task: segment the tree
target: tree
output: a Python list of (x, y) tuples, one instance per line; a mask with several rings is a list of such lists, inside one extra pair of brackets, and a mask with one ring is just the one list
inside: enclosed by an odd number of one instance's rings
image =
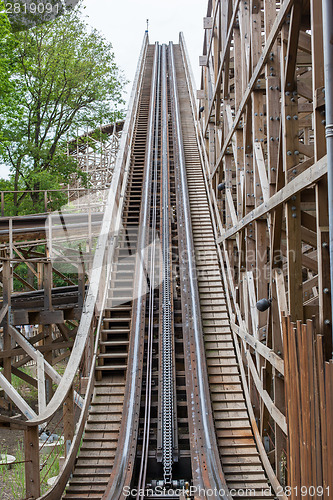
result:
[[(66, 155), (66, 142), (68, 138), (74, 136), (78, 130), (95, 129), (103, 123), (109, 123), (121, 118), (123, 114), (119, 108), (123, 103), (121, 95), (124, 79), (115, 62), (111, 43), (105, 40), (99, 32), (89, 27), (83, 19), (80, 9), (74, 9), (52, 21), (15, 34), (17, 45), (15, 52), (18, 62), (18, 68), (13, 78), (16, 85), (16, 105), (14, 109), (9, 106), (0, 118), (0, 127), (2, 131), (0, 142), (3, 152), (3, 159), (11, 168), (13, 189), (35, 190), (57, 188), (63, 183), (68, 183), (74, 174), (84, 177), (77, 167), (75, 161)], [(13, 203), (17, 214), (27, 195), (13, 196)], [(38, 211), (40, 205), (38, 193), (32, 193), (31, 198), (34, 211)]]
[(17, 45), (17, 41), (12, 33), (10, 24), (7, 16), (3, 2), (0, 0), (0, 114), (4, 103), (13, 105), (13, 102), (11, 98), (15, 87), (11, 77), (16, 68), (17, 59), (15, 56), (15, 49)]

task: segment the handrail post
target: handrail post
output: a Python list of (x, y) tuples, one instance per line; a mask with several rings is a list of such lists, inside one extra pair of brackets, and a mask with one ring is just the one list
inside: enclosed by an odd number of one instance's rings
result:
[(40, 475), (39, 452), (39, 441), (38, 426), (34, 426), (32, 427), (28, 427), (24, 432), (24, 439), (25, 461), (25, 474), (26, 494), (26, 498), (33, 499), (37, 499), (40, 495)]
[(4, 193), (2, 190), (1, 195), (1, 217), (4, 217)]
[(48, 201), (47, 196), (47, 192), (45, 189), (44, 194), (44, 205), (45, 213), (47, 213), (47, 209)]
[(63, 409), (64, 423), (63, 421), (64, 429), (64, 434), (65, 454), (66, 458), (74, 436), (74, 395), (73, 386), (72, 386), (63, 405)]
[[(44, 291), (44, 311), (52, 311), (52, 263), (53, 262), (49, 261), (44, 264), (44, 273), (43, 277)], [(51, 348), (49, 350), (45, 351), (44, 356), (45, 360), (51, 364), (52, 364), (52, 324), (45, 324), (43, 327), (44, 338), (43, 341), (45, 346), (49, 346)], [(45, 379), (46, 387), (46, 401), (48, 404), (53, 395), (52, 381), (50, 377), (46, 375)]]

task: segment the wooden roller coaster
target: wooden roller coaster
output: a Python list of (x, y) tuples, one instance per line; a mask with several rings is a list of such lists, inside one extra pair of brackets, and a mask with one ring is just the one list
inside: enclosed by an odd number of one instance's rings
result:
[[(209, 0), (204, 25), (201, 89), (196, 91), (183, 34), (178, 44), (152, 45), (145, 34), (125, 123), (103, 129), (107, 153), (98, 158), (89, 147), (89, 132), (67, 146), (86, 169), (90, 161), (97, 165), (89, 193), (74, 185), (66, 207), (59, 212), (47, 213), (38, 216), (1, 218), (0, 225), (2, 280), (0, 375), (1, 428), (24, 431), (25, 498), (46, 500), (115, 499), (197, 499), (330, 498), (333, 485), (333, 392), (328, 171), (325, 134), (328, 92), (324, 87), (324, 59), (321, 3), (314, 0)], [(38, 407), (32, 407), (13, 382), (14, 377), (38, 389)], [(47, 487), (48, 471), (62, 454), (58, 474)]]

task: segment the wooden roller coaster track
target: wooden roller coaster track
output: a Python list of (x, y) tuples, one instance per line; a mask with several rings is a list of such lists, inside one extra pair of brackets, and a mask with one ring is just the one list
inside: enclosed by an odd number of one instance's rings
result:
[[(104, 193), (80, 202), (80, 209), (24, 218), (2, 218), (0, 225), (3, 298), (1, 308), (2, 348), (0, 352), (1, 428), (24, 430), (25, 498), (51, 500), (150, 498), (197, 499), (329, 498), (333, 487), (332, 468), (333, 375), (330, 297), (327, 173), (324, 132), (325, 104), (320, 1), (209, 0), (204, 25), (201, 89), (196, 91), (183, 34), (176, 45), (151, 45), (145, 35), (115, 164), (104, 174), (93, 180)], [(66, 457), (51, 487), (44, 487), (50, 462), (44, 454), (53, 433), (59, 433), (50, 460)], [(38, 408), (32, 408), (13, 384), (13, 375), (38, 389)], [(80, 140), (69, 144), (69, 153), (83, 154), (90, 154)], [(36, 376), (21, 369), (32, 361)], [(39, 324), (29, 337), (23, 326)], [(67, 359), (63, 375), (56, 368)]]

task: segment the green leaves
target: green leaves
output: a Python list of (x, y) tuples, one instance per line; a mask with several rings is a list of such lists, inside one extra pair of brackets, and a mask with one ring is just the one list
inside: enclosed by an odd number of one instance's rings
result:
[(2, 109), (2, 103), (5, 99), (8, 103), (14, 90), (14, 83), (11, 77), (16, 68), (17, 60), (14, 52), (17, 45), (14, 35), (12, 34), (10, 24), (6, 15), (3, 2), (0, 0), (0, 113)]
[[(53, 21), (16, 33), (14, 38), (9, 29), (8, 20), (6, 27), (12, 43), (12, 53), (10, 61), (16, 61), (9, 79), (12, 83), (11, 93), (12, 97), (3, 108), (0, 114), (0, 145), (3, 161), (10, 165), (13, 173), (13, 188), (34, 189), (52, 180), (55, 184), (68, 183), (72, 175), (83, 176), (75, 162), (64, 154), (66, 138), (90, 129), (97, 129), (102, 123), (110, 123), (121, 118), (123, 102), (121, 96), (122, 89), (125, 81), (115, 62), (111, 43), (104, 39), (101, 34), (87, 25), (83, 19), (79, 9), (75, 9)], [(15, 99), (15, 105), (9, 104)]]

